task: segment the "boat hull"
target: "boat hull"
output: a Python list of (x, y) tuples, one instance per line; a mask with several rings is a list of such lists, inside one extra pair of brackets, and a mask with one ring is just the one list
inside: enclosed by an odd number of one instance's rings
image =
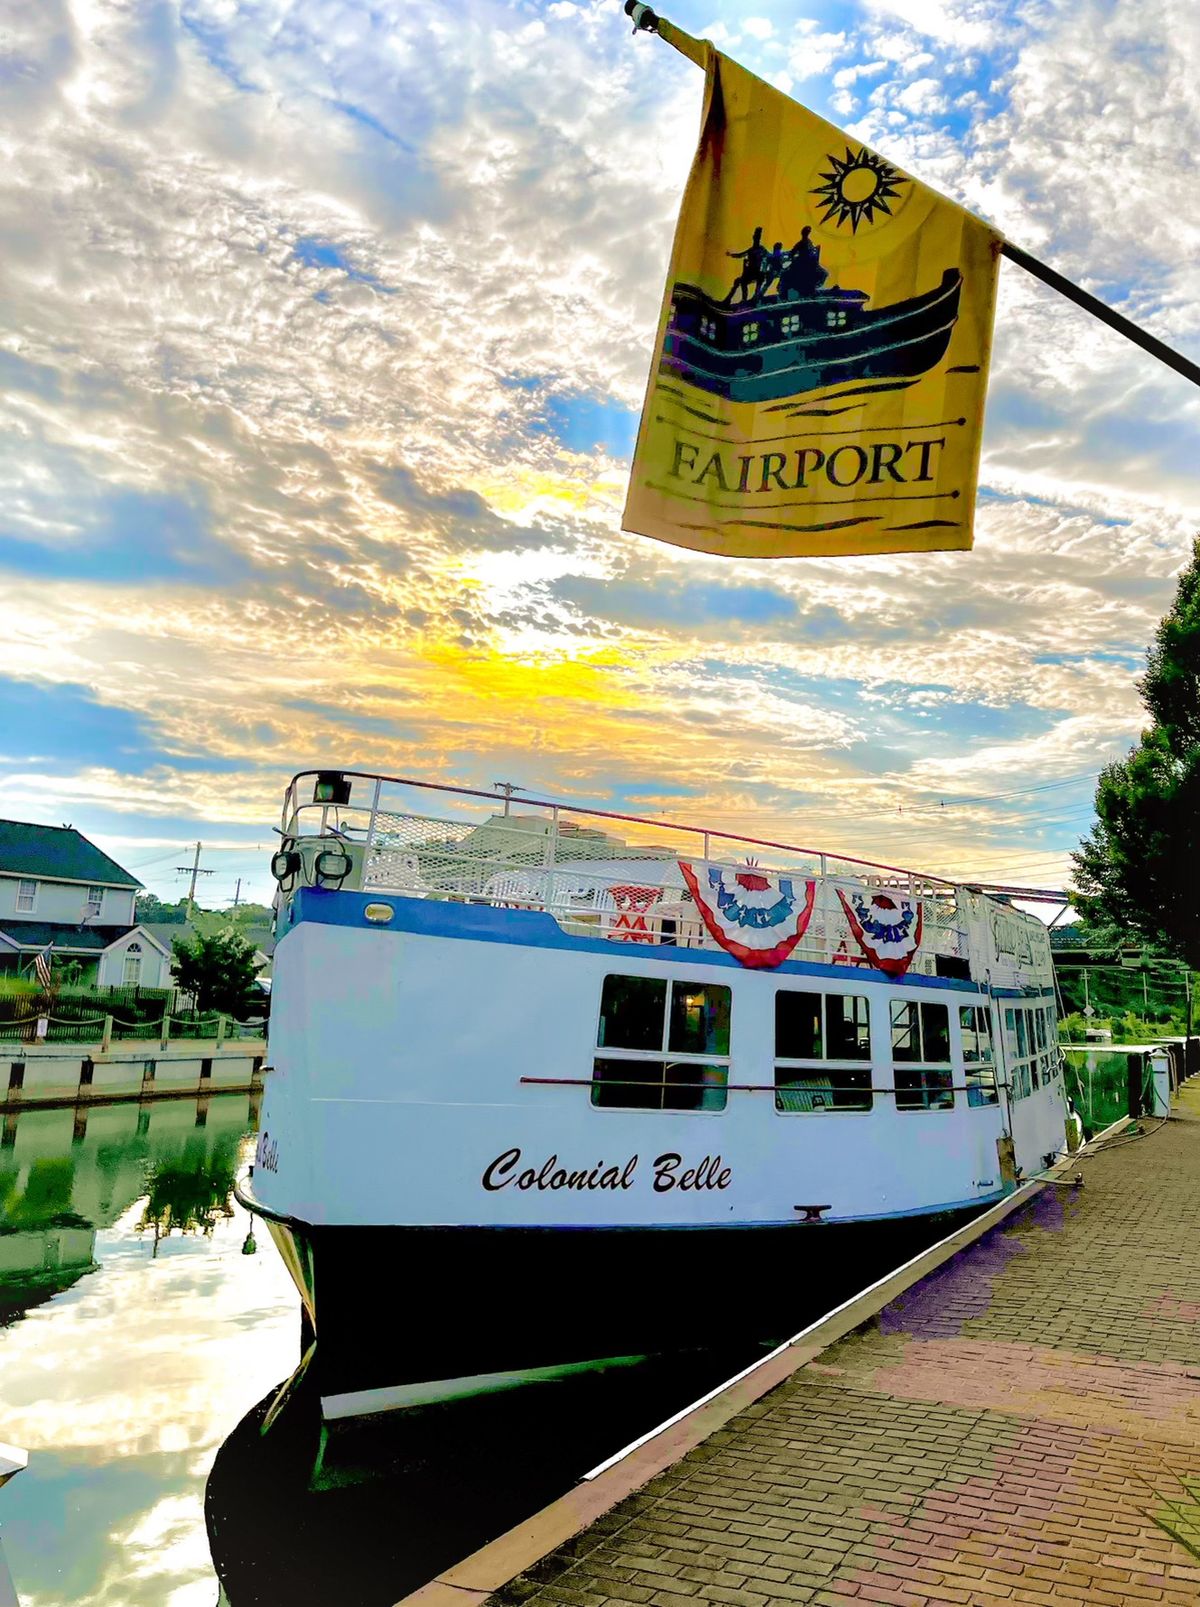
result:
[[(742, 326), (754, 319), (769, 335), (771, 323), (785, 317), (793, 303), (762, 304), (731, 314), (690, 285), (676, 287), (671, 321), (665, 334), (661, 370), (703, 391), (737, 402), (752, 403), (779, 400), (839, 384), (913, 378), (935, 366), (945, 354), (958, 316), (962, 283), (958, 270), (950, 269), (934, 290), (877, 312), (852, 312), (844, 329), (801, 330), (794, 339), (768, 339), (750, 346), (742, 340)], [(702, 334), (706, 324), (715, 331), (709, 339)]]
[(290, 1267), (307, 1269), (302, 1292), (314, 1318), (316, 1345), (311, 1370), (329, 1415), (335, 1416), (485, 1393), (556, 1372), (671, 1351), (777, 1344), (977, 1213), (979, 1206), (890, 1221), (707, 1229), (592, 1229), (320, 1227), (292, 1222), (283, 1227), (297, 1253), (285, 1257)]

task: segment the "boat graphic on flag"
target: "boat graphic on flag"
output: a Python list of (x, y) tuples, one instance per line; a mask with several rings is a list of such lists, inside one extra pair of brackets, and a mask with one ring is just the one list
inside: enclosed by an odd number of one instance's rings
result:
[(922, 932), (922, 905), (920, 900), (894, 893), (856, 887), (837, 891), (855, 940), (872, 965), (893, 977), (905, 975), (920, 945)]
[(682, 546), (733, 556), (847, 555), (970, 547), (1001, 237), (978, 219), (729, 59), (662, 20), (661, 35), (706, 69), (707, 85), (700, 140), (680, 212), (622, 527)]
[(679, 867), (705, 926), (717, 943), (747, 968), (771, 968), (779, 965), (792, 953), (810, 923), (815, 895), (815, 881), (765, 875), (752, 865), (742, 869), (701, 865), (700, 870), (680, 859)]

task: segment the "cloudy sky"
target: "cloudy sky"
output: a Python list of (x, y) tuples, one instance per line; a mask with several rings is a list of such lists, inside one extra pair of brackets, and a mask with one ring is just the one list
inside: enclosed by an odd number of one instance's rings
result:
[[(703, 77), (659, 40), (631, 36), (617, 0), (511, 0), (0, 0), (0, 749), (5, 817), (77, 824), (168, 898), (185, 842), (204, 841), (210, 902), (269, 890), (263, 853), (289, 773), (322, 762), (485, 786), (500, 777), (576, 800), (708, 822), (954, 874), (1061, 886), (1068, 851), (1088, 824), (1095, 771), (1137, 737), (1136, 673), (1200, 519), (1200, 392), (1005, 264), (973, 553), (751, 563), (688, 555), (618, 530), (676, 209), (695, 142)], [(1200, 356), (1199, 13), (1161, 0), (796, 0), (680, 0), (667, 14), (990, 221), (1193, 357)]]

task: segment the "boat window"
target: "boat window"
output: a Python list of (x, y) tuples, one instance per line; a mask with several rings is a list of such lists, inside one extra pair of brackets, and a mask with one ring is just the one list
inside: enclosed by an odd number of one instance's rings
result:
[(667, 1047), (669, 1051), (726, 1056), (729, 1052), (729, 1039), (731, 995), (730, 988), (707, 986), (703, 983), (673, 981), (671, 989), (671, 1009)]
[(657, 1050), (663, 1048), (663, 1018), (667, 992), (667, 981), (654, 978), (614, 976), (605, 977), (596, 1046), (632, 1050)]
[(722, 1111), (726, 1107), (728, 1065), (625, 1059), (597, 1059), (594, 1066), (592, 1102), (595, 1107), (610, 1108), (687, 1111)]
[(597, 1037), (598, 1054), (593, 1061), (592, 1105), (603, 1108), (691, 1111), (722, 1111), (726, 1106), (730, 1040), (731, 988), (703, 982), (611, 975), (605, 978)]
[(965, 1077), (968, 1093), (968, 1105), (975, 1107), (998, 1104), (998, 1098), (989, 1013), (985, 1006), (962, 1006), (959, 1010)]
[(824, 1058), (824, 1041), (822, 1027), (822, 995), (782, 990), (776, 994), (776, 1055), (781, 1058), (802, 1059)]
[(868, 999), (864, 996), (840, 995), (827, 995), (826, 1000), (826, 1019), (830, 1058), (869, 1060), (871, 1055)]
[(1045, 1007), (1043, 1012), (1046, 1025), (1046, 1066), (1044, 1081), (1049, 1081), (1058, 1074), (1060, 1063), (1058, 1047), (1058, 1033), (1056, 1012), (1053, 1005)]
[(814, 1113), (836, 1110), (866, 1111), (872, 1108), (870, 1057), (869, 1006), (865, 996), (817, 994), (784, 989), (776, 994), (775, 1110), (787, 1113)]
[(897, 1110), (951, 1109), (954, 1103), (949, 1035), (949, 1013), (946, 1005), (908, 1000), (893, 1000), (890, 1007), (892, 1043)]

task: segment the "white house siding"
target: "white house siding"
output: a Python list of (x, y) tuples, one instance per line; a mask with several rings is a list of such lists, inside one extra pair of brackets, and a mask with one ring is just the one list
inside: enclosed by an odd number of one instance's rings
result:
[(141, 987), (158, 988), (171, 986), (170, 956), (162, 951), (151, 937), (142, 928), (135, 928), (117, 940), (101, 955), (97, 978), (97, 986), (125, 986), (125, 964), (131, 945), (136, 944), (140, 947), (141, 964), (136, 984)]
[[(23, 877), (0, 871), (0, 922), (30, 921), (79, 924), (88, 913), (88, 893), (90, 884), (56, 881), (35, 877)], [(110, 926), (131, 925), (134, 919), (134, 901), (136, 889), (105, 887), (99, 914), (90, 916), (88, 924)], [(18, 892), (22, 881), (37, 883), (33, 910), (17, 909)]]

